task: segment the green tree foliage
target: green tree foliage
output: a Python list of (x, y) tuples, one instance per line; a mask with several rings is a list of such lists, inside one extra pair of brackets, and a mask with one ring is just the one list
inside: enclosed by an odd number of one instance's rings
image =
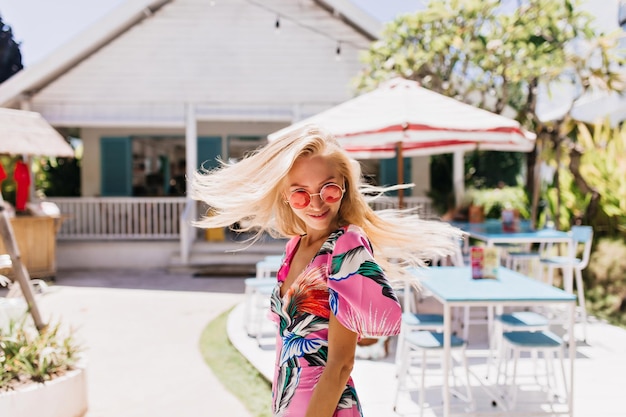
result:
[(8, 155), (0, 155), (0, 164), (2, 168), (6, 175), (6, 177), (1, 183), (2, 196), (5, 201), (7, 201), (13, 205), (15, 205), (16, 184), (13, 178), (14, 167), (16, 158)]
[(16, 73), (23, 69), (21, 51), (20, 53), (19, 45), (14, 39), (11, 27), (5, 24), (0, 15), (0, 83), (5, 81)]
[(442, 154), (440, 155), (435, 155), (430, 158), (430, 190), (427, 195), (432, 199), (434, 209), (439, 213), (444, 213), (449, 210), (453, 209), (461, 204), (454, 201), (453, 180), (452, 175), (453, 167), (452, 154)]
[[(521, 153), (486, 151), (475, 151), (465, 157), (465, 181), (467, 186), (473, 188), (492, 188), (504, 186), (515, 186), (520, 184), (520, 170), (523, 164), (523, 157)], [(455, 206), (462, 206), (464, 202), (455, 202), (454, 197), (452, 173), (452, 154), (442, 154), (432, 156), (430, 162), (430, 176), (431, 180), (429, 196), (433, 201), (434, 207), (439, 213), (443, 213)]]
[(477, 188), (493, 188), (505, 185), (513, 186), (518, 184), (520, 180), (520, 169), (523, 164), (523, 156), (521, 153), (488, 151), (475, 151), (466, 156), (466, 181), (471, 186)]
[[(366, 67), (355, 80), (357, 90), (371, 90), (381, 82), (397, 76), (417, 81), (427, 88), (496, 113), (512, 116), (538, 135), (538, 152), (528, 155), (528, 177), (526, 187), (532, 197), (534, 219), (539, 198), (539, 186), (534, 175), (537, 155), (543, 155), (543, 149), (563, 149), (562, 144), (572, 142), (563, 131), (569, 120), (569, 110), (560, 120), (542, 121), (537, 113), (537, 98), (540, 89), (548, 89), (556, 83), (572, 85), (578, 96), (593, 88), (622, 91), (624, 87), (618, 64), (622, 60), (613, 54), (617, 34), (603, 35), (595, 33), (592, 27), (592, 16), (582, 11), (573, 0), (523, 0), (518, 2), (518, 7), (506, 9), (499, 0), (442, 0), (430, 2), (424, 11), (400, 16), (386, 26), (379, 41), (373, 43), (363, 57)], [(557, 161), (563, 156), (557, 152), (552, 154)]]
[(587, 279), (590, 283), (588, 294), (588, 302), (595, 314), (612, 322), (624, 326), (626, 325), (626, 245), (623, 239), (604, 238), (599, 240), (597, 247), (591, 257)]
[[(356, 81), (358, 89), (372, 89), (380, 82), (398, 75), (420, 82), (424, 87), (500, 114), (509, 106), (518, 113), (521, 122), (537, 122), (534, 107), (538, 85), (563, 78), (572, 79), (577, 77), (581, 83), (592, 78), (591, 69), (583, 57), (575, 57), (572, 50), (573, 41), (579, 39), (589, 42), (588, 47), (604, 56), (601, 45), (590, 25), (592, 16), (575, 9), (573, 0), (537, 0), (523, 1), (521, 7), (509, 11), (502, 9), (500, 0), (444, 0), (431, 2), (425, 11), (401, 16), (387, 25), (380, 40), (372, 44), (364, 59), (368, 65)], [(603, 79), (608, 84), (614, 82), (615, 75), (609, 71)], [(584, 67), (585, 74), (577, 75), (577, 67)], [(535, 128), (534, 124), (526, 124), (530, 128)]]
[[(593, 225), (597, 243), (594, 248), (588, 268), (584, 271), (585, 285), (589, 307), (597, 316), (607, 319), (616, 324), (626, 325), (626, 199), (626, 126), (613, 127), (606, 121), (590, 126), (579, 123), (572, 125), (572, 134), (576, 134), (577, 140), (571, 150), (567, 152), (561, 163), (566, 164), (570, 169), (564, 170), (560, 178), (560, 194), (553, 183), (546, 194), (550, 214), (557, 209), (557, 194), (561, 196), (561, 226), (565, 228), (574, 223), (584, 223)], [(593, 200), (598, 201), (595, 210), (589, 209)]]
[(77, 158), (41, 158), (38, 162), (38, 168), (36, 172), (36, 188), (42, 192), (46, 197), (76, 197), (81, 195), (80, 169), (81, 165), (81, 159)]
[[(80, 175), (81, 159), (78, 154), (76, 158), (66, 158), (42, 157), (35, 160), (33, 166), (33, 177), (36, 191), (46, 197), (73, 197), (80, 196), (81, 188)], [(1, 184), (1, 190), (3, 199), (11, 204), (15, 205), (16, 184), (13, 178), (15, 163), (18, 157), (7, 155), (1, 155), (0, 161), (7, 177)]]

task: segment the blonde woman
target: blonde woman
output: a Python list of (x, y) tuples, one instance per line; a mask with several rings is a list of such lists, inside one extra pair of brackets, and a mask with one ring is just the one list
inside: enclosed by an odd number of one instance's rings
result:
[(272, 407), (274, 416), (305, 417), (348, 417), (363, 416), (351, 376), (357, 342), (362, 338), (387, 336), (399, 333), (402, 310), (388, 277), (401, 275), (406, 265), (421, 265), (423, 259), (449, 253), (452, 239), (459, 232), (443, 223), (422, 221), (408, 212), (396, 211), (375, 212), (369, 207), (366, 195), (384, 191), (364, 184), (358, 162), (350, 159), (332, 135), (315, 126), (307, 127), (279, 138), (237, 163), (223, 165), (215, 171), (198, 173), (192, 181), (191, 192), (194, 198), (205, 201), (212, 209), (211, 214), (198, 222), (199, 226), (210, 228), (228, 226), (245, 219), (243, 230), (289, 238), (271, 299), (271, 314), (278, 326), (276, 365), (272, 389), (273, 395)]

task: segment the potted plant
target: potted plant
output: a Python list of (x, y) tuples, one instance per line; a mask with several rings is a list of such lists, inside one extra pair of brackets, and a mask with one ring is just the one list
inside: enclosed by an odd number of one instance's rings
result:
[(467, 190), (465, 196), (463, 204), (468, 207), (468, 221), (471, 223), (480, 223), (484, 222), (485, 216), (485, 210), (481, 190), (472, 188)]
[(508, 187), (504, 187), (489, 189), (471, 189), (469, 192), (473, 205), (479, 206), (483, 209), (485, 218), (501, 218), (503, 209), (516, 211), (518, 217), (523, 218), (529, 218), (528, 199), (523, 188), (519, 187)]
[(49, 326), (39, 333), (28, 319), (28, 315), (18, 321), (12, 320), (0, 327), (0, 415), (15, 417), (62, 417), (83, 415), (87, 412), (86, 378), (81, 351), (72, 334), (63, 334), (59, 324)]

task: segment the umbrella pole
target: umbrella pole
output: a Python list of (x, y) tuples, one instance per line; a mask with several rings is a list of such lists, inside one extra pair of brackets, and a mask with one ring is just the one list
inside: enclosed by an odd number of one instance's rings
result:
[[(404, 163), (402, 142), (398, 141), (396, 144), (397, 168), (397, 184), (404, 184), (404, 178), (403, 167)], [(403, 200), (404, 198), (404, 189), (398, 189), (398, 203), (399, 209), (404, 209), (404, 204)]]
[[(31, 283), (29, 274), (22, 261), (18, 246), (16, 242), (14, 232), (5, 207), (0, 205), (0, 234), (5, 247), (11, 259), (13, 270), (21, 289), (23, 295), (28, 305), (28, 309), (34, 321), (36, 327), (40, 332), (47, 326), (42, 320), (34, 295), (34, 291)], [(0, 204), (3, 202), (0, 198)]]
[(461, 207), (463, 202), (464, 188), (465, 187), (464, 180), (465, 175), (464, 156), (464, 151), (457, 151), (453, 153), (453, 186), (455, 198), (455, 207)]

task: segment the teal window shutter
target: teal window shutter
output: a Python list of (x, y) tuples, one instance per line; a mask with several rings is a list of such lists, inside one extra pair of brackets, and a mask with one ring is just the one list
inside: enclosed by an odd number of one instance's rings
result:
[[(403, 174), (404, 178), (403, 181), (398, 181), (397, 162), (397, 158), (393, 158), (389, 159), (381, 159), (380, 163), (379, 184), (388, 186), (400, 183), (411, 183), (411, 158), (404, 158)], [(411, 189), (404, 189), (404, 195), (407, 196), (411, 195)], [(388, 193), (390, 195), (397, 195), (396, 190)]]
[(197, 150), (198, 159), (196, 167), (198, 169), (202, 167), (205, 169), (211, 169), (217, 167), (218, 165), (216, 158), (221, 155), (222, 149), (222, 142), (221, 137), (198, 137)]
[(104, 137), (100, 139), (101, 161), (101, 196), (132, 196), (132, 158), (131, 137)]

